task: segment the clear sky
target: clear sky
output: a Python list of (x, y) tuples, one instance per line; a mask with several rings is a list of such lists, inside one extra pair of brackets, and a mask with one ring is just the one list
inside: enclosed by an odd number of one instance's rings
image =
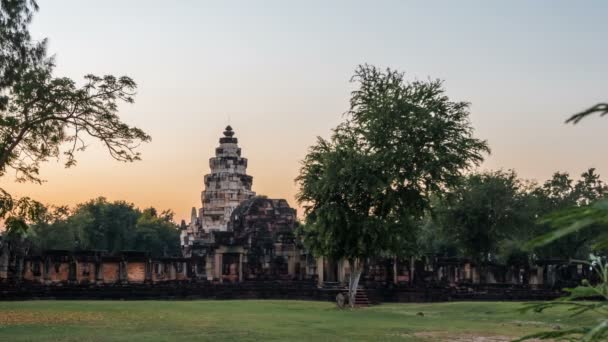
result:
[(348, 81), (358, 63), (367, 63), (404, 70), (410, 78), (442, 78), (451, 99), (471, 101), (471, 119), (478, 137), (488, 140), (493, 151), (481, 169), (515, 168), (522, 177), (543, 180), (559, 169), (577, 175), (591, 165), (608, 179), (607, 137), (608, 119), (591, 118), (576, 127), (562, 124), (568, 115), (608, 98), (608, 48), (607, 1), (268, 1), (38, 0), (40, 9), (31, 28), (35, 37), (49, 37), (49, 52), (56, 55), (56, 75), (81, 80), (86, 73), (128, 75), (135, 79), (139, 86), (135, 104), (121, 107), (121, 117), (152, 135), (152, 142), (142, 147), (143, 161), (130, 164), (114, 162), (97, 143), (79, 155), (79, 165), (66, 171), (55, 159), (41, 168), (46, 184), (14, 184), (10, 174), (0, 181), (5, 189), (49, 203), (72, 205), (99, 196), (130, 201), (141, 207), (154, 206), (160, 209), (174, 209), (178, 219), (188, 218), (191, 206), (199, 207), (204, 175), (223, 128), (230, 122), (249, 161), (249, 172), (254, 178), (253, 189), (258, 193), (287, 199), (293, 206), (299, 162), (317, 136), (328, 137), (331, 128), (341, 121), (353, 86)]

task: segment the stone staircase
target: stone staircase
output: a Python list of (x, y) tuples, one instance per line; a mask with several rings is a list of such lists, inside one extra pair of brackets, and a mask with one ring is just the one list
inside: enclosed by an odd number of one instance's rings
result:
[[(359, 286), (357, 292), (355, 296), (355, 307), (367, 307), (376, 304), (378, 304), (371, 300), (367, 291), (363, 286)], [(336, 294), (341, 293), (347, 296), (348, 292), (348, 288), (342, 284), (338, 282), (324, 282), (323, 286), (323, 290), (328, 291), (335, 294), (330, 295), (330, 298), (335, 298)]]
[(367, 291), (363, 288), (359, 287), (355, 296), (355, 306), (358, 307), (367, 307), (372, 305), (372, 303), (369, 299), (367, 293)]

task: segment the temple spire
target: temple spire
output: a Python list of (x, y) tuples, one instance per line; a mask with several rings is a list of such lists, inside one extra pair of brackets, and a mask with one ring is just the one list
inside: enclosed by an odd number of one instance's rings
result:
[(246, 173), (247, 165), (247, 159), (241, 156), (241, 149), (238, 145), (237, 139), (234, 135), (234, 129), (228, 124), (219, 140), (220, 144), (215, 150), (215, 156), (209, 159), (210, 172), (204, 178), (204, 189), (201, 194), (202, 209), (199, 212), (198, 218), (202, 225), (202, 229), (207, 232), (213, 230), (226, 231), (228, 222), (233, 209), (238, 206), (241, 202), (255, 196), (255, 192), (251, 191), (252, 183), (252, 177)]
[(195, 207), (192, 207), (191, 214), (191, 222), (195, 222), (197, 219), (197, 211)]
[(232, 137), (234, 134), (234, 132), (231, 126), (229, 124), (225, 129), (224, 133), (223, 131), (224, 136), (228, 137)]

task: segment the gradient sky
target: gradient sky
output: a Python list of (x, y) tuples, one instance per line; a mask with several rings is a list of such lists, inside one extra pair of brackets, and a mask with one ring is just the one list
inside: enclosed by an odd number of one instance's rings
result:
[(559, 169), (577, 175), (592, 165), (608, 178), (607, 137), (608, 119), (591, 118), (576, 126), (562, 124), (568, 115), (608, 98), (607, 1), (234, 1), (38, 0), (40, 9), (31, 28), (35, 38), (49, 37), (49, 53), (56, 55), (56, 75), (81, 80), (86, 73), (128, 75), (135, 79), (139, 86), (135, 104), (121, 107), (121, 118), (153, 135), (152, 142), (142, 147), (143, 160), (129, 165), (113, 161), (97, 143), (79, 155), (77, 167), (66, 170), (54, 159), (42, 167), (43, 185), (14, 183), (10, 173), (0, 181), (0, 185), (15, 194), (30, 196), (46, 203), (72, 205), (99, 196), (130, 201), (143, 208), (149, 206), (176, 211), (176, 219), (188, 218), (191, 206), (199, 207), (204, 175), (223, 128), (230, 122), (249, 161), (249, 172), (254, 178), (253, 188), (258, 194), (286, 198), (293, 206), (299, 162), (318, 135), (326, 138), (348, 108), (351, 75), (358, 64), (367, 63), (404, 70), (410, 78), (442, 78), (450, 98), (472, 102), (471, 119), (478, 137), (488, 140), (493, 151), (481, 169), (514, 168), (523, 177), (542, 181)]

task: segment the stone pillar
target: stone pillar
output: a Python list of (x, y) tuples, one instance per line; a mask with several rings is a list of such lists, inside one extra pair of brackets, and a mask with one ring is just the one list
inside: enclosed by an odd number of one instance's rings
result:
[(153, 282), (152, 281), (152, 272), (153, 272), (152, 268), (153, 268), (151, 259), (147, 259), (145, 263), (145, 278), (144, 282), (149, 283)]
[(321, 287), (323, 286), (324, 280), (324, 257), (320, 257), (316, 259), (317, 263), (317, 268), (318, 282), (318, 286)]
[(315, 271), (313, 274), (313, 272), (316, 267), (311, 265), (310, 266), (309, 258), (312, 258), (312, 256), (308, 254), (305, 255), (304, 266), (304, 279), (309, 279), (309, 277), (317, 273)]
[(319, 287), (322, 287), (324, 282), (325, 282), (325, 257), (320, 257), (318, 258), (317, 259), (317, 270), (318, 282)]
[(68, 262), (68, 281), (71, 282), (76, 282), (77, 280), (78, 266), (78, 262), (73, 258), (71, 258)]
[(44, 256), (43, 273), (43, 279), (45, 283), (50, 283), (51, 275), (51, 269), (52, 265), (51, 264), (51, 260), (49, 256)]
[(213, 281), (214, 275), (214, 270), (213, 259), (208, 255), (206, 255), (205, 258), (205, 267), (206, 279), (209, 281)]
[(223, 266), (222, 268), (223, 257), (222, 253), (217, 253), (216, 251), (215, 256), (215, 274), (214, 276), (218, 278), (220, 283), (224, 282), (223, 281), (223, 277), (222, 272)]
[(128, 282), (128, 273), (127, 275), (128, 269), (128, 262), (125, 260), (121, 260), (119, 263), (119, 282), (124, 283)]
[(544, 283), (544, 266), (537, 266), (537, 284), (539, 285), (543, 285)]
[(295, 266), (296, 262), (295, 257), (294, 255), (289, 255), (287, 256), (288, 268), (288, 275), (291, 277), (295, 277)]
[(95, 278), (97, 283), (103, 283), (103, 260), (102, 261), (100, 257), (96, 262), (95, 265)]
[[(346, 265), (348, 265), (348, 261), (341, 259), (337, 264), (337, 270), (338, 282), (342, 283), (346, 283), (349, 281), (346, 279), (346, 275), (345, 268), (346, 270)], [(353, 271), (349, 269), (349, 273)]]
[(398, 261), (397, 257), (394, 257), (393, 260), (393, 282), (394, 284), (398, 284)]
[(409, 278), (410, 284), (414, 284), (415, 270), (415, 261), (414, 257), (410, 257), (410, 263), (409, 274)]
[(243, 281), (243, 253), (239, 253), (239, 257), (238, 272), (238, 281), (241, 282)]

